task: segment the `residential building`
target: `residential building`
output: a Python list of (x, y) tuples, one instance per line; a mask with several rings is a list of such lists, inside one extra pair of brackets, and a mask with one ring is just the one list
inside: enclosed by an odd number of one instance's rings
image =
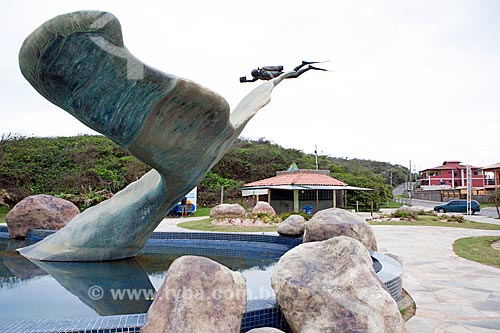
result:
[(488, 189), (499, 188), (500, 186), (500, 162), (495, 164), (481, 168), (483, 172), (485, 175), (485, 188)]
[[(420, 186), (423, 190), (448, 189), (458, 189), (467, 187), (467, 166), (460, 163), (460, 161), (445, 161), (442, 165), (420, 171), (421, 175)], [(485, 178), (482, 169), (471, 165), (471, 170), (472, 188), (484, 188), (485, 182)]]

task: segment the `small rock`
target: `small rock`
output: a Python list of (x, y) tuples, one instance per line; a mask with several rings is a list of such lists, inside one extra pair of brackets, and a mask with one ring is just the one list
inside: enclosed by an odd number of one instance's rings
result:
[(28, 230), (33, 229), (58, 230), (63, 227), (79, 213), (79, 209), (72, 203), (66, 200), (48, 195), (41, 194), (27, 197), (20, 201), (14, 207), (6, 216), (6, 221), (11, 238), (26, 238)]
[(276, 215), (276, 213), (274, 209), (269, 203), (262, 201), (258, 201), (252, 210), (252, 214), (256, 215), (257, 214)]
[(291, 215), (286, 219), (278, 224), (277, 232), (281, 235), (287, 237), (301, 237), (304, 233), (306, 223), (304, 217), (297, 215)]
[(175, 260), (168, 270), (166, 279), (158, 291), (155, 299), (148, 311), (146, 324), (141, 329), (141, 333), (187, 333), (198, 332), (231, 333), (240, 332), (241, 320), (246, 308), (246, 284), (245, 279), (241, 273), (232, 271), (226, 267), (208, 258), (195, 256), (184, 256)]
[(349, 236), (361, 242), (369, 249), (376, 251), (377, 249), (377, 244), (375, 236), (370, 225), (360, 217), (355, 214), (343, 209), (334, 208), (318, 211), (307, 224), (304, 238), (304, 242), (321, 241), (334, 237), (341, 236)]
[(372, 266), (372, 259), (366, 247), (358, 241), (350, 237), (341, 236), (318, 242), (304, 243), (289, 251), (281, 257), (271, 279), (272, 285), (275, 292), (277, 301), (285, 317), (293, 332), (321, 333), (326, 332), (375, 332), (398, 333), (407, 332), (406, 326), (395, 301), (386, 290), (378, 278)]
[(214, 207), (210, 210), (210, 217), (215, 218), (234, 218), (245, 217), (246, 213), (245, 209), (241, 206), (238, 204), (221, 204)]
[(430, 212), (434, 210), (431, 208), (420, 206), (411, 206), (402, 205), (402, 206), (398, 208), (395, 212), (396, 216), (399, 213), (403, 212), (407, 212), (412, 214), (413, 215), (417, 215), (421, 212)]

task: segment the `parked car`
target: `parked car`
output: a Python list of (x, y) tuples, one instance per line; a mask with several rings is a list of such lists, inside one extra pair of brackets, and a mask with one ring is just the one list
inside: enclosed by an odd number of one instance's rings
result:
[[(434, 206), (434, 211), (441, 213), (455, 212), (462, 213), (466, 213), (467, 211), (467, 200), (452, 200), (445, 204)], [(480, 205), (476, 200), (472, 200), (471, 203), (471, 213), (473, 214), (480, 211)]]

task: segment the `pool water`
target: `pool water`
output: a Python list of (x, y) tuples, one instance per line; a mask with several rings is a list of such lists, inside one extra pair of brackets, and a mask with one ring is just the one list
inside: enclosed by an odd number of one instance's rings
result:
[(241, 251), (233, 251), (236, 247), (226, 241), (222, 244), (199, 243), (193, 246), (193, 241), (186, 242), (178, 241), (170, 244), (150, 242), (136, 258), (106, 262), (32, 262), (19, 255), (14, 249), (28, 245), (27, 241), (17, 241), (0, 239), (0, 320), (45, 319), (64, 319), (125, 314), (146, 313), (152, 301), (155, 291), (159, 289), (165, 279), (168, 267), (177, 258), (183, 255), (204, 255), (244, 275), (247, 282), (247, 299), (258, 299), (274, 297), (270, 282), (270, 277), (280, 256), (284, 253), (287, 249), (265, 248), (260, 247), (257, 253)]

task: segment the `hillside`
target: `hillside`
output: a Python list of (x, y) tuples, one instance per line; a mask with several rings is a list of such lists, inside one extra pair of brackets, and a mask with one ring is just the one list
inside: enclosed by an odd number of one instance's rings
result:
[[(127, 151), (103, 136), (85, 136), (50, 138), (24, 137), (5, 135), (0, 139), (0, 198), (11, 206), (26, 196), (44, 193), (62, 197), (74, 202), (82, 209), (93, 205), (109, 197), (148, 171), (149, 167), (130, 155)], [(220, 199), (220, 189), (224, 186), (226, 200), (237, 200), (240, 194), (239, 187), (244, 183), (273, 176), (280, 170), (286, 170), (293, 161), (301, 168), (315, 169), (315, 157), (295, 149), (286, 149), (263, 139), (256, 141), (242, 139), (238, 141), (214, 167), (199, 186), (199, 205), (215, 205)], [(389, 180), (392, 169), (393, 184), (402, 183), (406, 168), (382, 162), (362, 160), (349, 160), (320, 155), (318, 159), (319, 168), (329, 170), (332, 176), (354, 186), (369, 187), (374, 189), (374, 199), (376, 203), (388, 200), (392, 196)], [(350, 196), (350, 200), (368, 204), (368, 193), (357, 193)]]

